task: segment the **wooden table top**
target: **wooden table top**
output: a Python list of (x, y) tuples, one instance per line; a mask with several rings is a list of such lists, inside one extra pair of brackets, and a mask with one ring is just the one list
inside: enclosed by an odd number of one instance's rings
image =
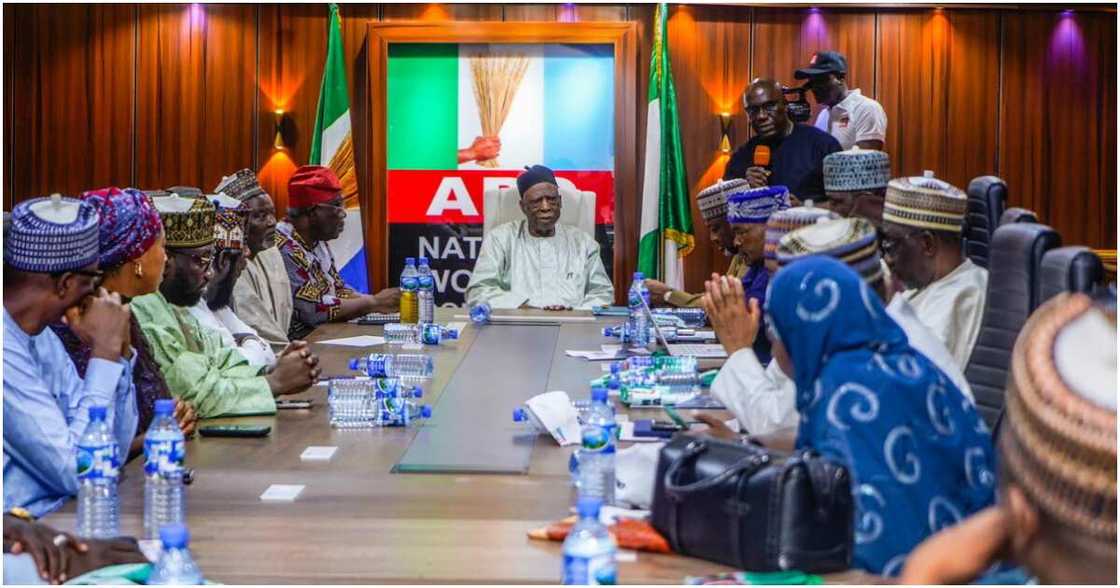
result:
[[(296, 397), (314, 400), (310, 410), (281, 410), (274, 416), (210, 419), (204, 424), (270, 424), (273, 432), (265, 438), (194, 438), (187, 443), (187, 465), (195, 470), (195, 482), (187, 488), (187, 517), (193, 553), (208, 580), (231, 584), (416, 583), (557, 583), (561, 575), (561, 543), (528, 539), (527, 531), (566, 516), (574, 498), (566, 465), (572, 448), (562, 448), (541, 437), (534, 446), (529, 475), (390, 474), (390, 470), (415, 436), (416, 427), (349, 431), (332, 429), (328, 424), (325, 387), (315, 387)], [(733, 571), (729, 567), (689, 557), (639, 553), (630, 561), (620, 561), (618, 577), (622, 583), (681, 583), (685, 576)], [(320, 328), (309, 339), (321, 359), (324, 377), (348, 374), (347, 359), (370, 349), (317, 344), (321, 340), (364, 334), (380, 334), (381, 327), (334, 323)], [(566, 389), (576, 398), (587, 397), (587, 381), (602, 373), (598, 364), (564, 356), (563, 334), (550, 370), (548, 389)], [(122, 475), (122, 533), (139, 537), (142, 531), (143, 483), (141, 458), (128, 463)], [(437, 371), (423, 401), (438, 409), (439, 396), (473, 338), (473, 328), (466, 328), (460, 340), (431, 349)], [(305, 484), (303, 493), (293, 503), (265, 503), (258, 498), (270, 484)], [(338, 446), (338, 450), (329, 462), (303, 462), (299, 456), (308, 446)], [(74, 529), (74, 500), (47, 518), (45, 522), (62, 529)], [(866, 576), (848, 573), (829, 577), (830, 582), (867, 581)], [(463, 309), (438, 309), (440, 322), (451, 322)], [(508, 413), (515, 407), (495, 406), (494, 410)], [(479, 401), (484, 402), (485, 385), (480, 382)], [(566, 382), (581, 389), (553, 386)]]

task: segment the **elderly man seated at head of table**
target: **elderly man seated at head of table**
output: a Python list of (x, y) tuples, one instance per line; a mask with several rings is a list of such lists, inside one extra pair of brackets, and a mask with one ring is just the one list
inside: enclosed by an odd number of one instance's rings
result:
[(330, 168), (321, 166), (301, 166), (290, 179), (288, 188), (289, 204), (286, 220), (276, 225), (276, 243), (285, 263), (293, 296), (293, 313), (288, 336), (293, 340), (303, 338), (321, 323), (345, 321), (376, 312), (388, 313), (397, 311), (399, 304), (399, 288), (384, 289), (375, 295), (362, 294), (345, 282), (339, 272), (333, 255), (327, 244), (342, 234), (347, 215), (341, 182)]
[(163, 280), (157, 292), (132, 299), (131, 306), (173, 396), (192, 402), (201, 418), (242, 414), (275, 413), (275, 396), (301, 392), (310, 386), (318, 376), (317, 358), (308, 351), (304, 343), (292, 343), (280, 353), (273, 369), (251, 365), (239, 348), (225, 344), (218, 332), (204, 326), (189, 310), (201, 300), (212, 277), (215, 241), (215, 207), (205, 199), (173, 196), (152, 198), (164, 224), (167, 260)]
[(613, 286), (602, 264), (599, 245), (592, 236), (574, 227), (558, 224), (562, 205), (558, 184), (551, 169), (536, 164), (517, 177), (521, 209), (525, 216), (524, 220), (512, 221), (494, 228), (486, 234), (466, 292), (468, 305), (487, 301), (493, 308), (509, 309), (523, 307), (541, 308), (546, 310), (585, 309), (608, 304), (613, 300)]

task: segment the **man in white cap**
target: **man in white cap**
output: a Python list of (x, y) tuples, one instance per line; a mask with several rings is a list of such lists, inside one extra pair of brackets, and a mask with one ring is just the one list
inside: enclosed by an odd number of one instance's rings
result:
[(956, 361), (962, 368), (967, 365), (977, 338), (985, 305), (988, 277), (987, 270), (976, 265), (962, 255), (961, 242), (962, 225), (967, 209), (967, 197), (961, 190), (933, 177), (933, 172), (926, 172), (923, 177), (905, 177), (892, 180), (888, 183), (884, 207), (881, 241), (884, 258), (892, 274), (907, 288), (901, 295), (907, 299), (923, 322), (942, 339)]
[[(3, 379), (4, 427), (3, 473), (5, 510), (17, 508), (37, 518), (57, 509), (69, 497), (77, 494), (79, 481), (74, 468), (77, 443), (90, 421), (92, 411), (104, 412), (104, 418), (117, 443), (116, 466), (122, 464), (136, 431), (138, 416), (130, 362), (136, 356), (129, 343), (130, 313), (117, 294), (100, 289), (98, 215), (89, 203), (59, 197), (31, 199), (16, 206), (4, 234), (4, 368)], [(72, 331), (91, 346), (91, 356), (84, 379), (80, 377), (63, 343), (47, 325), (64, 319)]]

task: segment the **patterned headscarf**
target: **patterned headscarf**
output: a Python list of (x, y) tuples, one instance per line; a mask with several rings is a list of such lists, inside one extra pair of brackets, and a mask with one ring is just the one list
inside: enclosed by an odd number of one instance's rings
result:
[(854, 567), (886, 575), (897, 575), (911, 550), (923, 539), (993, 503), (995, 478), (990, 434), (972, 404), (931, 361), (911, 347), (903, 330), (890, 318), (878, 297), (853, 270), (833, 258), (812, 256), (791, 264), (775, 275), (768, 293), (765, 310), (770, 327), (784, 344), (793, 363), (797, 410), (801, 416), (797, 442), (798, 450), (811, 449), (851, 470), (856, 508)]
[(162, 224), (159, 214), (151, 200), (144, 192), (131, 188), (121, 189), (113, 187), (83, 192), (81, 198), (97, 210), (100, 217), (99, 232), (100, 254), (100, 268), (104, 270), (118, 267), (141, 256), (152, 247), (162, 229)]

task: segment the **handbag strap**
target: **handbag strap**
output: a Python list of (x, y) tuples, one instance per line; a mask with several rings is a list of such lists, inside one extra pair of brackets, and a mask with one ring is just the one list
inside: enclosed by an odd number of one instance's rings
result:
[(826, 466), (825, 460), (815, 453), (806, 451), (798, 457), (805, 466), (808, 474), (808, 479), (816, 504), (816, 516), (819, 521), (827, 520), (834, 507), (837, 496), (837, 491), (835, 487), (836, 477), (831, 474), (834, 470)]
[(764, 453), (753, 453), (741, 459), (734, 463), (718, 475), (688, 484), (682, 485), (677, 484), (675, 480), (680, 469), (686, 462), (699, 456), (707, 450), (707, 443), (701, 440), (697, 440), (690, 443), (685, 449), (682, 455), (669, 466), (664, 474), (663, 483), (667, 496), (671, 499), (678, 502), (683, 501), (685, 495), (709, 489), (744, 471), (748, 471), (748, 477), (769, 462), (769, 457)]

